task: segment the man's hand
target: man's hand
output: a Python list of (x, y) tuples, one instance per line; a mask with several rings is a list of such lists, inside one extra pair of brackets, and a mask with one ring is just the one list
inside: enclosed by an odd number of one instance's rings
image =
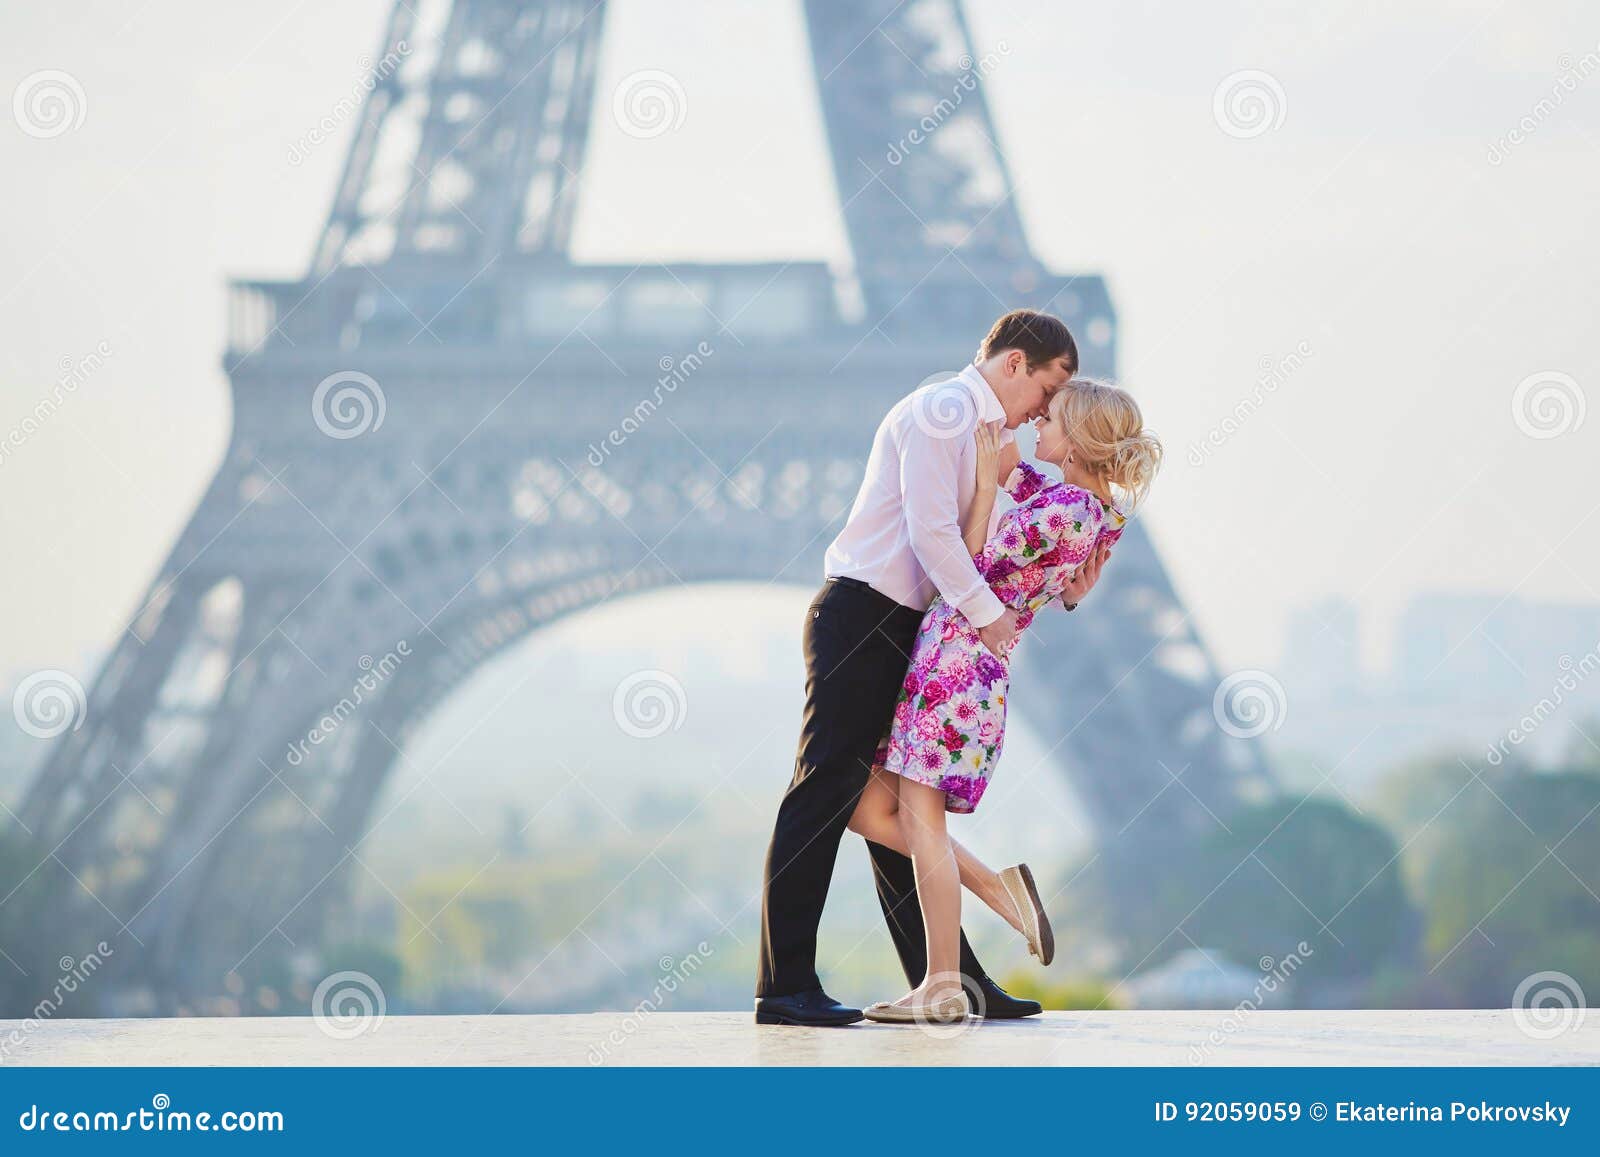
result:
[(1080, 566), (1071, 581), (1066, 584), (1061, 595), (1062, 602), (1066, 605), (1071, 606), (1081, 602), (1097, 582), (1103, 565), (1110, 557), (1111, 549), (1108, 544), (1099, 544)]
[(1010, 608), (1005, 608), (999, 618), (978, 630), (979, 637), (988, 650), (998, 658), (1004, 658), (1015, 643), (1017, 634), (1017, 612)]

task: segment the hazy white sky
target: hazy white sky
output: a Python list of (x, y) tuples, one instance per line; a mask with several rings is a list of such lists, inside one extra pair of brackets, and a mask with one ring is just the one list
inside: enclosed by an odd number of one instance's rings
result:
[[(1600, 13), (1591, 2), (1117, 5), (974, 0), (968, 6), (979, 55), (1007, 43), (988, 88), (1036, 250), (1055, 269), (1103, 271), (1120, 310), (1124, 376), (1172, 453), (1146, 516), (1161, 551), (1225, 665), (1270, 662), (1288, 609), (1328, 593), (1346, 594), (1383, 619), (1420, 591), (1445, 588), (1600, 602), (1600, 523), (1594, 519), (1600, 415), (1558, 438), (1530, 438), (1513, 418), (1513, 394), (1528, 375), (1559, 371), (1593, 395), (1600, 373), (1593, 335), (1600, 250)], [(0, 123), (0, 434), (14, 428), (72, 362), (106, 342), (110, 357), (43, 428), (0, 459), (0, 540), (6, 547), (0, 671), (77, 664), (119, 631), (193, 507), (225, 445), (231, 415), (220, 363), (227, 275), (299, 276), (327, 209), (345, 141), (328, 142), (295, 167), (289, 147), (351, 90), (380, 32), (388, 0), (293, 5), (73, 2), (0, 8), (0, 91), (45, 68), (69, 71), (85, 92), (84, 124), (54, 140), (28, 137), (9, 116)], [(797, 0), (613, 0), (579, 236), (579, 258), (844, 258)], [(623, 136), (606, 113), (619, 78), (644, 67), (672, 71), (688, 95), (683, 126), (651, 141)], [(1269, 72), (1284, 93), (1282, 124), (1249, 140), (1220, 131), (1212, 101), (1222, 79), (1245, 68)], [(1193, 466), (1189, 450), (1251, 394), (1261, 365), (1311, 351), (1240, 427)], [(1533, 128), (1494, 165), (1489, 153), (1525, 117)]]

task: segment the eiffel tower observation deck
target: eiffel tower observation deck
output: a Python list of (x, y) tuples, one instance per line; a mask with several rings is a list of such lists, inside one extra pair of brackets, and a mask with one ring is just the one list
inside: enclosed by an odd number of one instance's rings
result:
[[(21, 817), (142, 947), (126, 956), (140, 983), (170, 1000), (215, 991), (229, 967), (270, 935), (314, 946), (409, 729), (487, 659), (560, 617), (639, 591), (725, 579), (817, 583), (823, 551), (853, 498), (874, 425), (917, 381), (964, 366), (992, 318), (1025, 305), (1059, 314), (1076, 333), (1086, 374), (1116, 374), (1117, 316), (1100, 276), (1048, 270), (1032, 252), (982, 84), (985, 70), (957, 0), (806, 0), (803, 11), (850, 262), (580, 264), (570, 254), (591, 119), (602, 114), (645, 136), (683, 115), (681, 88), (667, 74), (634, 73), (613, 94), (595, 91), (607, 7), (603, 0), (396, 2), (327, 217), (304, 278), (232, 284), (226, 356), (235, 423), (226, 459), (91, 689), (82, 725), (60, 736), (22, 804)], [(1145, 530), (1135, 522), (1095, 597), (1095, 613), (1041, 620), (1020, 677), (1075, 688), (1071, 705), (1020, 704), (1083, 803), (1108, 858), (1156, 865), (1162, 843), (1197, 833), (1272, 781), (1257, 749), (1222, 732), (1212, 714), (1218, 675)], [(299, 743), (334, 712), (338, 724), (316, 743)], [(86, 922), (107, 916), (78, 895)]]

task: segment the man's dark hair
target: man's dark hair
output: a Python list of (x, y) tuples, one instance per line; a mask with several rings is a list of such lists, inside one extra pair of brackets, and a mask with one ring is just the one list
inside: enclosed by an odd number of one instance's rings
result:
[(979, 361), (1009, 349), (1017, 349), (1023, 352), (1030, 371), (1035, 370), (1059, 357), (1064, 359), (1071, 372), (1075, 374), (1079, 366), (1076, 343), (1064, 322), (1052, 315), (1029, 309), (1016, 309), (1002, 316), (992, 326), (979, 348)]

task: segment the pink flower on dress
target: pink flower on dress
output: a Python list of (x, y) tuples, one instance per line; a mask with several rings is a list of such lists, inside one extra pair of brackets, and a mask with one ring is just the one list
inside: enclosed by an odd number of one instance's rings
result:
[(940, 721), (934, 712), (924, 711), (916, 715), (913, 722), (917, 738), (925, 742), (936, 743), (943, 732)]
[(999, 731), (998, 725), (993, 718), (986, 718), (979, 723), (977, 730), (977, 738), (985, 744), (992, 743)]
[(922, 688), (922, 695), (926, 705), (931, 708), (947, 701), (952, 694), (949, 688), (942, 679), (934, 678), (926, 681)]
[(964, 690), (972, 685), (975, 674), (975, 669), (971, 656), (965, 653), (958, 652), (949, 656), (944, 666), (943, 673), (944, 681), (954, 690)]
[(976, 701), (969, 696), (963, 695), (955, 698), (952, 702), (949, 713), (951, 718), (969, 727), (978, 721), (980, 712)]
[(948, 758), (936, 747), (927, 747), (918, 751), (915, 757), (925, 771), (931, 773), (940, 771), (948, 763)]

